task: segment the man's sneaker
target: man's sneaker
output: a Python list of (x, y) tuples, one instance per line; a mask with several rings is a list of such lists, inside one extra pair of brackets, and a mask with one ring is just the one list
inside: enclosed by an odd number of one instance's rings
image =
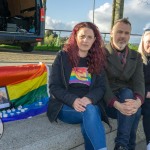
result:
[(114, 149), (115, 150), (129, 150), (127, 148), (121, 145), (116, 145)]

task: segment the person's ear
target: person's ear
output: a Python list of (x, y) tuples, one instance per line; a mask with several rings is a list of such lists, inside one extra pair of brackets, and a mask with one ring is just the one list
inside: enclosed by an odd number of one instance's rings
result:
[(111, 29), (110, 34), (111, 39), (113, 35), (113, 31)]

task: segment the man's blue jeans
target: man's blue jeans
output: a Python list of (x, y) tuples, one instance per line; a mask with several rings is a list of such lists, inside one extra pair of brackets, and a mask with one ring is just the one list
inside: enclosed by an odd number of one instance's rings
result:
[[(125, 146), (128, 150), (135, 150), (136, 140), (136, 133), (139, 121), (141, 114), (141, 108), (134, 114), (130, 116), (127, 116), (123, 114), (113, 107), (114, 108), (107, 107), (106, 109), (108, 116), (112, 118), (117, 119), (118, 126), (117, 131), (117, 136), (115, 140), (115, 143), (119, 145)], [(134, 99), (134, 95), (132, 91), (130, 89), (126, 88), (122, 88), (117, 92), (115, 94), (119, 101), (119, 102), (123, 103), (125, 100), (126, 99)]]
[(101, 120), (101, 115), (99, 107), (91, 104), (88, 104), (85, 111), (83, 112), (78, 112), (72, 108), (66, 105), (64, 105), (59, 114), (58, 117), (60, 120), (66, 123), (73, 124), (81, 124), (81, 130), (84, 138), (85, 144), (85, 150), (107, 150), (106, 145), (105, 135), (105, 131)]

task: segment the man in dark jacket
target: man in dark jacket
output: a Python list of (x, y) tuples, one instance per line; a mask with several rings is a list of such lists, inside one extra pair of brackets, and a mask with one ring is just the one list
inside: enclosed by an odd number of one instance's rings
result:
[(107, 61), (108, 63), (106, 69), (107, 77), (108, 77), (107, 81), (107, 85), (106, 92), (104, 97), (106, 104), (107, 102), (108, 107), (106, 108), (109, 116), (116, 119), (118, 123), (117, 134), (115, 141), (115, 146), (114, 150), (135, 150), (135, 146), (136, 134), (137, 129), (141, 113), (141, 104), (143, 103), (144, 91), (145, 91), (144, 87), (144, 83), (143, 68), (141, 56), (138, 52), (131, 50), (128, 46), (128, 42), (130, 38), (131, 28), (131, 23), (126, 18), (122, 18), (124, 19), (117, 20), (112, 29), (110, 34), (111, 38), (111, 42), (106, 45), (107, 57)]

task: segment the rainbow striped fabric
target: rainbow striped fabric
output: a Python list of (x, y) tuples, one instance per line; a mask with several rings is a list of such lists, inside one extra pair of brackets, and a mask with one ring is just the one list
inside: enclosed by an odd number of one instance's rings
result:
[(42, 64), (30, 64), (18, 66), (1, 66), (0, 69), (0, 87), (6, 87), (8, 92), (8, 95), (13, 107), (5, 110), (1, 110), (0, 114), (4, 122), (16, 120), (23, 119), (34, 116), (41, 113), (45, 112), (47, 108), (47, 103), (49, 99), (48, 84), (49, 70), (47, 66), (45, 64), (41, 63)]
[(69, 84), (76, 83), (86, 84), (86, 85), (90, 86), (91, 82), (91, 74), (89, 73), (88, 72), (86, 67), (74, 67), (72, 70), (69, 81)]

